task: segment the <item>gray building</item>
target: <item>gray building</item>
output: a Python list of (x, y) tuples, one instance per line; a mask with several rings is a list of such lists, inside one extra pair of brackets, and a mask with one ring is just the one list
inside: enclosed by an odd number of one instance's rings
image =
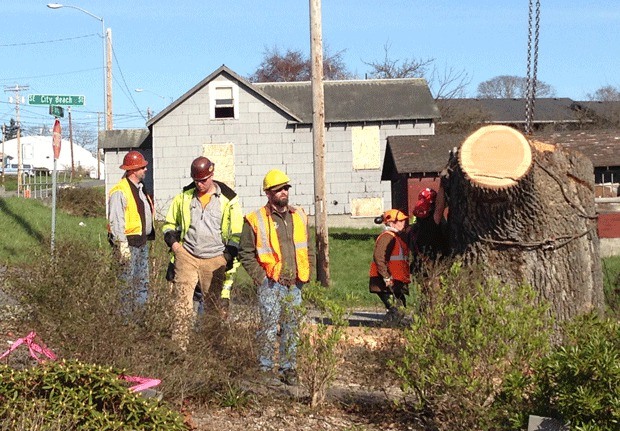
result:
[[(163, 217), (173, 196), (191, 181), (188, 168), (195, 157), (205, 155), (216, 163), (216, 178), (232, 186), (239, 194), (245, 213), (258, 208), (266, 202), (261, 186), (263, 177), (269, 169), (278, 168), (286, 172), (292, 181), (291, 203), (305, 208), (310, 214), (314, 214), (312, 111), (311, 82), (271, 83), (252, 83), (223, 65), (146, 123), (149, 130), (103, 132), (100, 138), (106, 161), (106, 187), (113, 185), (123, 173), (118, 168), (125, 153), (132, 148), (142, 148), (151, 160), (153, 186), (158, 217)], [(425, 80), (421, 79), (326, 81), (324, 85), (325, 100), (326, 188), (329, 215), (348, 218), (374, 216), (391, 207), (390, 184), (380, 180), (387, 137), (405, 135), (432, 135), (439, 112)]]

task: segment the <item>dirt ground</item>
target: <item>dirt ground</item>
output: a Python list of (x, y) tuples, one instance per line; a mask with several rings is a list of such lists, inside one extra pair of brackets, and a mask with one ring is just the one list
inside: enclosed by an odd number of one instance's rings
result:
[(249, 400), (244, 407), (226, 408), (215, 406), (188, 406), (184, 411), (186, 422), (195, 431), (217, 430), (244, 431), (299, 430), (303, 431), (320, 430), (376, 431), (383, 430), (419, 430), (410, 417), (397, 408), (398, 403), (405, 402), (404, 395), (393, 381), (376, 382), (373, 386), (367, 380), (377, 371), (367, 370), (356, 360), (367, 355), (368, 351), (380, 354), (379, 350), (385, 348), (385, 339), (398, 342), (400, 338), (397, 332), (391, 329), (350, 327), (348, 331), (348, 348), (336, 380), (327, 392), (326, 402), (314, 410), (310, 407), (308, 391), (302, 386), (290, 386), (251, 381), (242, 383), (244, 394)]

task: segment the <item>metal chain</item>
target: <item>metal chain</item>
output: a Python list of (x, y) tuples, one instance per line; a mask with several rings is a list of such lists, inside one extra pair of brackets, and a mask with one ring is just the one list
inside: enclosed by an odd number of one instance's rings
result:
[[(539, 40), (540, 18), (540, 0), (536, 0), (536, 5), (535, 18), (534, 13), (533, 0), (529, 0), (528, 38), (527, 67), (527, 79), (526, 102), (526, 120), (525, 131), (527, 135), (532, 135), (532, 125), (534, 114), (534, 109), (536, 92), (537, 76), (538, 44)], [(532, 38), (533, 40), (533, 48), (532, 45)]]

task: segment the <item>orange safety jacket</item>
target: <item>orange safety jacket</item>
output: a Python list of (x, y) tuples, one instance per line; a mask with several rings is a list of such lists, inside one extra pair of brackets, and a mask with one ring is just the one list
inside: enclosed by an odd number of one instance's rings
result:
[[(140, 236), (142, 233), (143, 228), (137, 204), (134, 197), (127, 178), (123, 178), (120, 182), (115, 185), (109, 192), (109, 196), (118, 191), (124, 194), (127, 204), (125, 210), (125, 236), (135, 235)], [(151, 207), (151, 213), (153, 217), (152, 225), (154, 226), (154, 205), (149, 195), (145, 194), (150, 207)], [(108, 222), (108, 231), (110, 231), (110, 226)], [(147, 236), (150, 232), (146, 232)]]
[[(377, 242), (380, 236), (386, 234), (394, 237), (395, 241), (394, 247), (392, 249), (388, 264), (388, 268), (393, 279), (406, 283), (410, 283), (410, 271), (408, 259), (409, 251), (409, 247), (394, 231), (386, 230), (380, 234), (377, 240)], [(370, 277), (376, 277), (380, 276), (376, 263), (375, 264), (374, 258), (370, 266)]]
[[(281, 252), (275, 225), (267, 208), (263, 207), (257, 211), (247, 214), (246, 219), (253, 230), (256, 238), (256, 250), (258, 262), (265, 271), (268, 278), (278, 281), (282, 270)], [(295, 255), (297, 271), (297, 278), (304, 283), (308, 282), (310, 277), (310, 271), (308, 249), (307, 216), (302, 210), (289, 207), (293, 222), (293, 240), (295, 247)]]

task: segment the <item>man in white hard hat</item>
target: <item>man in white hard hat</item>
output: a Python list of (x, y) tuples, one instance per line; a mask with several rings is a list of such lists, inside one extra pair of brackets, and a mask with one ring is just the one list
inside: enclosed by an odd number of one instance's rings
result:
[(279, 322), (281, 326), (279, 349), (279, 379), (289, 385), (295, 385), (297, 381), (296, 363), (298, 312), (298, 307), (301, 303), (301, 287), (310, 281), (314, 265), (314, 252), (310, 242), (307, 216), (303, 210), (289, 205), (290, 178), (282, 171), (274, 168), (265, 175), (263, 182), (263, 188), (268, 200), (267, 204), (256, 211), (246, 215), (241, 237), (239, 256), (242, 264), (257, 287), (261, 321), (261, 326), (258, 332), (259, 350), (259, 369), (268, 378), (273, 372), (275, 348), (277, 342)]

